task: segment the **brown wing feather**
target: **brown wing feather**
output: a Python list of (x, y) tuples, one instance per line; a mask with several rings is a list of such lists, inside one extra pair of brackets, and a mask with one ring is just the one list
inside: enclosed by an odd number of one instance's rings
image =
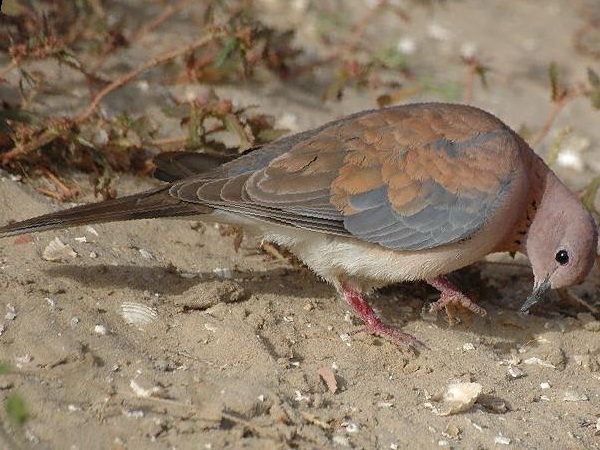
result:
[(507, 126), (491, 115), (473, 107), (439, 104), (418, 104), (361, 113), (270, 144), (204, 175), (176, 183), (171, 190), (171, 194), (186, 201), (204, 203), (212, 206), (298, 227), (350, 235), (394, 249), (424, 249), (459, 241), (468, 237), (481, 228), (500, 206), (510, 191), (521, 154), (522, 142)]

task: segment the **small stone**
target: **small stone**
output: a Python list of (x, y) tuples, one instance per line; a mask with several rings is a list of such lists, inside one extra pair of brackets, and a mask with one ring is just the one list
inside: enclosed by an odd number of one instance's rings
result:
[(343, 447), (350, 447), (350, 443), (347, 437), (342, 435), (334, 435), (332, 439), (332, 442), (336, 445)]
[(7, 311), (5, 318), (7, 320), (14, 320), (17, 316), (16, 310), (14, 306), (10, 303), (6, 305)]
[(154, 255), (148, 250), (143, 248), (138, 249), (138, 250), (141, 256), (146, 259), (155, 259)]
[(510, 377), (515, 378), (513, 379), (520, 378), (526, 376), (525, 372), (517, 366), (511, 366), (513, 365), (509, 366), (508, 373)]
[(77, 317), (75, 316), (70, 319), (70, 325), (72, 328), (76, 328), (78, 325), (80, 321), (81, 320)]
[(499, 435), (494, 438), (494, 443), (500, 445), (510, 445), (511, 441), (512, 440), (502, 435)]
[(218, 267), (213, 269), (213, 273), (217, 278), (224, 279), (229, 279), (233, 278), (233, 273), (231, 269), (229, 268), (222, 268)]
[(98, 324), (94, 326), (94, 332), (99, 335), (107, 335), (108, 333), (108, 332), (107, 328), (103, 325)]
[(545, 361), (538, 357), (532, 357), (524, 360), (523, 363), (529, 365), (540, 365), (540, 366), (549, 368), (556, 369), (556, 366), (546, 361)]
[(446, 427), (444, 431), (442, 433), (443, 435), (448, 437), (454, 439), (458, 438), (461, 432), (460, 428), (454, 424), (453, 423), (449, 423)]
[(358, 425), (352, 422), (350, 422), (346, 424), (345, 428), (348, 433), (356, 433), (360, 430), (359, 429)]
[(236, 303), (244, 300), (247, 296), (245, 289), (239, 284), (233, 281), (226, 280), (222, 281), (216, 281), (199, 284), (191, 288), (187, 291), (177, 300), (176, 304), (186, 310), (205, 310), (220, 303)]
[(543, 389), (550, 389), (551, 387), (550, 383), (548, 382), (544, 382), (540, 383), (540, 388)]
[(144, 383), (143, 381), (139, 380), (132, 379), (130, 382), (130, 386), (133, 391), (137, 397), (144, 398), (151, 398), (149, 397), (159, 398), (164, 397), (164, 391), (161, 387), (157, 386), (145, 386), (149, 383)]
[(587, 401), (590, 399), (584, 394), (575, 391), (568, 390), (564, 392), (563, 401), (568, 402), (574, 402)]
[(55, 262), (63, 261), (69, 257), (73, 258), (77, 257), (77, 253), (67, 244), (65, 244), (57, 237), (49, 243), (44, 250), (41, 257), (45, 260)]
[(475, 350), (475, 345), (472, 343), (464, 343), (462, 347), (463, 351), (470, 351)]

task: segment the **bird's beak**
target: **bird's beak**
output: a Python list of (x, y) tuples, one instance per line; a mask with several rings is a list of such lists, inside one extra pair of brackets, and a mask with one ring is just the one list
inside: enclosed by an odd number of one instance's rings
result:
[(544, 294), (551, 288), (551, 284), (548, 276), (541, 282), (535, 284), (532, 293), (528, 297), (526, 301), (520, 309), (520, 312), (524, 313), (529, 311), (530, 308), (540, 301)]

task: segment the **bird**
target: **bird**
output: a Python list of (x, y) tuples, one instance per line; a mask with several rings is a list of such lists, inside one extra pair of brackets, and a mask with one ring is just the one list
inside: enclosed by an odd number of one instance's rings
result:
[(396, 283), (424, 280), (440, 292), (440, 298), (431, 305), (431, 311), (463, 309), (482, 316), (487, 313), (449, 279), (448, 274), (496, 252), (521, 252), (528, 257), (533, 270), (534, 288), (520, 310), (526, 312), (550, 290), (581, 283), (595, 263), (598, 235), (593, 218), (578, 199), (520, 136), (494, 115), (474, 106), (444, 103), (415, 103), (359, 112), (251, 149), (235, 159), (206, 153), (172, 152), (157, 155), (155, 177), (167, 183), (163, 186), (133, 195), (75, 207), (0, 227), (0, 237), (95, 223), (162, 217), (190, 218), (242, 227), (263, 239), (288, 249), (318, 276), (335, 287), (347, 304), (364, 323), (363, 329), (408, 349), (422, 348), (426, 345), (410, 334), (386, 324), (368, 304), (367, 295), (375, 289)]

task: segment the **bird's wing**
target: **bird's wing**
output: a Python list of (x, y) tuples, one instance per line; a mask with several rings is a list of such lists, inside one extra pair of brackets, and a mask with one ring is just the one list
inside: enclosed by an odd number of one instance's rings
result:
[(175, 183), (170, 194), (188, 202), (199, 202), (221, 209), (311, 230), (352, 236), (393, 249), (406, 250), (426, 249), (467, 239), (483, 226), (506, 200), (515, 179), (523, 142), (503, 123), (491, 115), (472, 107), (438, 104), (419, 104), (357, 114), (314, 130), (269, 144), (210, 173)]

